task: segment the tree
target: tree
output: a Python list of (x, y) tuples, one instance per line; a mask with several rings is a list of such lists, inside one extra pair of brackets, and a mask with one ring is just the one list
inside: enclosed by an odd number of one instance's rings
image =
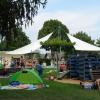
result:
[(41, 38), (47, 35), (48, 33), (49, 35), (52, 31), (53, 33), (52, 35), (49, 40), (48, 38), (48, 42), (47, 40), (44, 44), (42, 44), (45, 49), (49, 49), (49, 48), (54, 51), (56, 51), (58, 49), (59, 51), (60, 46), (63, 51), (64, 49), (62, 48), (67, 48), (64, 46), (68, 45), (66, 46), (71, 46), (72, 45), (69, 41), (68, 36), (67, 38), (67, 33), (69, 33), (69, 31), (67, 27), (59, 21), (57, 20), (49, 20), (45, 22), (44, 23), (44, 24), (41, 30), (39, 30), (38, 37), (39, 38)]
[[(42, 46), (43, 48), (51, 50), (52, 55), (54, 55), (54, 52), (57, 51), (58, 52), (63, 51), (67, 51), (68, 52), (72, 50), (72, 47), (73, 45), (69, 40), (67, 36), (67, 33), (69, 33), (69, 31), (67, 27), (59, 21), (57, 20), (49, 20), (45, 22), (44, 23), (44, 24), (41, 30), (40, 30), (38, 34), (38, 38), (41, 38), (52, 32), (53, 32), (52, 36), (44, 43), (42, 43)], [(53, 59), (53, 56), (52, 57)]]
[[(6, 51), (6, 50), (9, 50), (10, 51), (10, 50), (14, 50), (21, 47), (24, 46), (30, 43), (30, 42), (29, 38), (25, 34), (22, 30), (21, 28), (18, 28), (16, 30), (17, 35), (16, 36), (15, 35), (14, 36), (13, 35), (11, 36), (12, 38), (11, 38), (11, 44), (8, 45), (8, 48), (6, 48), (6, 40), (5, 39), (1, 41), (1, 43), (0, 43), (0, 51), (2, 51), (5, 50)], [(15, 37), (14, 37), (15, 36)]]
[[(58, 53), (61, 54), (61, 51), (68, 51), (66, 50), (71, 51), (73, 45), (69, 40), (67, 36), (67, 33), (69, 33), (69, 31), (67, 27), (59, 21), (57, 20), (49, 20), (45, 22), (44, 23), (44, 24), (42, 28), (39, 32), (38, 34), (38, 38), (41, 38), (52, 32), (53, 33), (51, 37), (44, 43), (41, 43), (43, 48), (51, 50), (52, 63), (55, 64), (55, 60), (56, 58), (57, 71), (58, 71), (57, 76), (59, 75), (59, 66), (58, 62), (60, 58), (61, 60), (61, 55), (58, 55)], [(56, 54), (56, 57), (55, 56)]]
[(38, 38), (41, 38), (52, 32), (54, 33), (52, 37), (54, 37), (55, 39), (55, 37), (59, 38), (60, 37), (62, 41), (62, 39), (66, 39), (66, 35), (67, 37), (66, 33), (70, 33), (69, 32), (68, 28), (59, 21), (57, 20), (51, 20), (53, 19), (49, 20), (45, 22), (44, 23), (44, 24), (41, 30), (39, 30)]
[(85, 32), (81, 31), (82, 32), (79, 32), (73, 35), (75, 36), (75, 37), (84, 41), (91, 44), (94, 44), (94, 40), (92, 40), (90, 36), (88, 36)]
[(100, 46), (100, 37), (98, 40), (97, 38), (96, 44), (99, 48)]
[(45, 7), (45, 5), (47, 1), (48, 0), (0, 0), (0, 33), (2, 37), (1, 39), (3, 39), (5, 36), (6, 44), (7, 44), (6, 46), (8, 49), (8, 45), (11, 44), (11, 37), (14, 32), (15, 32), (16, 28), (17, 28), (23, 25), (24, 23), (26, 27), (29, 23), (32, 23), (33, 19), (33, 17), (37, 14), (38, 10), (41, 5), (44, 7)]

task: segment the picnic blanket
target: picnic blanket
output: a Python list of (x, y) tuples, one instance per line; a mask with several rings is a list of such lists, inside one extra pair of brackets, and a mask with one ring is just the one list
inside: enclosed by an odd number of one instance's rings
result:
[(0, 90), (16, 90), (14, 89), (18, 90), (22, 89), (29, 90), (35, 90), (40, 88), (49, 87), (48, 85), (35, 85), (25, 84), (22, 84), (18, 85), (15, 86), (13, 85), (1, 86), (0, 85)]

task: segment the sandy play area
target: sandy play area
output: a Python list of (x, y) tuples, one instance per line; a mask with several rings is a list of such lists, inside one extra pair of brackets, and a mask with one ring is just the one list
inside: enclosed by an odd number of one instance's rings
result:
[(65, 79), (59, 80), (55, 79), (55, 81), (59, 82), (64, 83), (76, 84), (80, 84), (80, 80), (70, 79)]

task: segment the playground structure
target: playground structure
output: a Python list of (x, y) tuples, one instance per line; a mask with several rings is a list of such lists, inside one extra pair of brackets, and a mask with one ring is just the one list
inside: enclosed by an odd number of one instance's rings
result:
[(94, 80), (95, 82), (95, 80), (100, 78), (100, 57), (95, 55), (91, 55), (85, 54), (87, 55), (83, 54), (85, 55), (80, 54), (76, 55), (78, 54), (74, 55), (70, 55), (68, 59), (67, 64), (69, 67), (65, 72), (64, 70), (61, 74), (60, 72), (58, 79), (62, 79), (62, 78), (67, 76), (69, 78), (75, 78), (81, 80)]
[(74, 52), (74, 55), (69, 56), (69, 59), (67, 63), (69, 64), (69, 72), (70, 78), (76, 78), (76, 77), (80, 79), (81, 80), (95, 80), (99, 78), (100, 78), (100, 55), (99, 57), (100, 48), (98, 47), (85, 42), (72, 36), (69, 34), (68, 35), (68, 36), (70, 40), (70, 41), (75, 43), (74, 47), (76, 54), (76, 56)]

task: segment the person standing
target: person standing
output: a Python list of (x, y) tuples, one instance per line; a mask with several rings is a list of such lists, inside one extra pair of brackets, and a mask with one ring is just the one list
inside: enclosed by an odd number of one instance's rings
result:
[(23, 56), (21, 56), (20, 63), (20, 65), (22, 69), (25, 68), (25, 62), (23, 58)]
[(39, 61), (37, 65), (36, 64), (36, 69), (40, 77), (42, 76), (43, 72), (43, 67), (41, 62)]

